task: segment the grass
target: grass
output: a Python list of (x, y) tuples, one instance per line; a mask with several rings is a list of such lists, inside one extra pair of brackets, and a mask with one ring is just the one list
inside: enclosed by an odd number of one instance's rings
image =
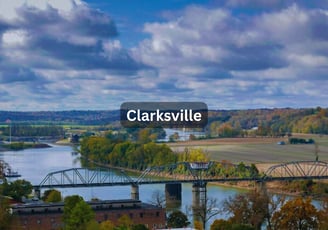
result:
[[(293, 145), (289, 144), (283, 145), (278, 145), (277, 142), (282, 140), (287, 141), (283, 138), (229, 138), (225, 139), (215, 139), (211, 140), (189, 141), (169, 144), (174, 151), (180, 152), (186, 148), (201, 148), (206, 152), (211, 160), (218, 160), (216, 161), (227, 160), (236, 163), (240, 162), (251, 163), (276, 163), (306, 160), (315, 160), (315, 144), (301, 144)], [(312, 138), (318, 143), (319, 153), (319, 160), (328, 161), (328, 136), (308, 135), (297, 135), (297, 137), (308, 138)]]

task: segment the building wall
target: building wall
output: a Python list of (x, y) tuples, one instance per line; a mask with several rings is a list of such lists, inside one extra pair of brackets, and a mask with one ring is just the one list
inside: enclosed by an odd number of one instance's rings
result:
[[(92, 207), (95, 212), (95, 219), (100, 223), (104, 221), (109, 220), (116, 224), (118, 223), (118, 219), (124, 215), (126, 215), (131, 219), (134, 224), (144, 224), (150, 229), (164, 228), (166, 219), (165, 216), (165, 209), (151, 205), (145, 204), (140, 204), (140, 206), (133, 207), (111, 208), (102, 208)], [(60, 209), (57, 204), (55, 211), (48, 208), (47, 209), (42, 206), (33, 206), (33, 212), (32, 208), (28, 209), (15, 209), (14, 213), (16, 220), (17, 225), (16, 225), (15, 229), (38, 230), (52, 230), (59, 229), (63, 226), (62, 219), (63, 211), (62, 213), (63, 207), (62, 205)], [(20, 228), (16, 227), (20, 225)]]

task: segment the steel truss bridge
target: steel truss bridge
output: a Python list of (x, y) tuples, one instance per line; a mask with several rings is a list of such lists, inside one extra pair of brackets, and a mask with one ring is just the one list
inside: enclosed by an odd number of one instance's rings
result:
[[(305, 180), (316, 179), (328, 179), (328, 163), (321, 161), (296, 161), (275, 165), (271, 167), (261, 176), (257, 174), (251, 175), (251, 167), (247, 166), (240, 169), (240, 165), (234, 165), (229, 163), (210, 161), (212, 162), (196, 162), (192, 163), (184, 162), (161, 166), (151, 167), (138, 174), (128, 173), (126, 171), (115, 168), (95, 168), (91, 169), (83, 168), (73, 168), (49, 173), (41, 182), (39, 185), (34, 185), (34, 189), (51, 188), (84, 187), (109, 186), (116, 186), (129, 185), (136, 186), (144, 184), (166, 184), (189, 183), (228, 182), (251, 181), (261, 182), (274, 181)], [(220, 167), (228, 168), (231, 167), (235, 169), (236, 175), (232, 176), (215, 176)], [(245, 170), (249, 172), (247, 176), (241, 174), (246, 171)]]

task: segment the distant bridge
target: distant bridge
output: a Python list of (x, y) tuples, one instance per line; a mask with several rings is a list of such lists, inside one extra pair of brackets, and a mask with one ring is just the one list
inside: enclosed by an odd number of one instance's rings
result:
[[(93, 169), (79, 168), (73, 168), (49, 173), (41, 182), (39, 185), (34, 185), (35, 189), (50, 188), (85, 187), (108, 186), (116, 186), (129, 185), (136, 186), (144, 184), (165, 184), (188, 183), (228, 182), (251, 181), (263, 182), (270, 181), (279, 181), (320, 179), (328, 179), (328, 163), (321, 161), (296, 161), (275, 165), (271, 167), (265, 172), (263, 176), (254, 175), (242, 176), (227, 176), (219, 177), (214, 175), (215, 167), (219, 164), (225, 167), (239, 167), (236, 165), (226, 163), (210, 161), (212, 162), (193, 162), (195, 163), (182, 162), (168, 165), (152, 167), (148, 168), (138, 175), (128, 173), (123, 170), (118, 170), (114, 168), (97, 168)], [(245, 170), (249, 170), (248, 165)]]

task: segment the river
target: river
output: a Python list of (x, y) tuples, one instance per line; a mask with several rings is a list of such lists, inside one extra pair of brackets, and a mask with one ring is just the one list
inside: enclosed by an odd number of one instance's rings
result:
[[(17, 171), (23, 176), (18, 179), (24, 179), (29, 181), (34, 185), (39, 184), (46, 175), (50, 172), (72, 168), (82, 167), (76, 155), (72, 154), (72, 150), (71, 146), (53, 145), (51, 148), (35, 149), (29, 149), (18, 151), (12, 151), (0, 152), (0, 158), (9, 163), (13, 170)], [(64, 197), (70, 195), (77, 194), (81, 196), (86, 200), (89, 200), (93, 198), (106, 199), (130, 199), (130, 186), (116, 186), (114, 187), (103, 187), (59, 189)], [(218, 186), (216, 185), (207, 185), (207, 198), (216, 198), (218, 207), (223, 200), (242, 191), (237, 189)], [(141, 185), (139, 189), (140, 195), (140, 199), (144, 202), (151, 202), (151, 198), (154, 193), (159, 191), (164, 194), (164, 185), (159, 185)], [(192, 205), (192, 184), (182, 184), (182, 201), (179, 209), (184, 212)], [(217, 215), (206, 225), (209, 227), (214, 218), (224, 218), (224, 215)]]

